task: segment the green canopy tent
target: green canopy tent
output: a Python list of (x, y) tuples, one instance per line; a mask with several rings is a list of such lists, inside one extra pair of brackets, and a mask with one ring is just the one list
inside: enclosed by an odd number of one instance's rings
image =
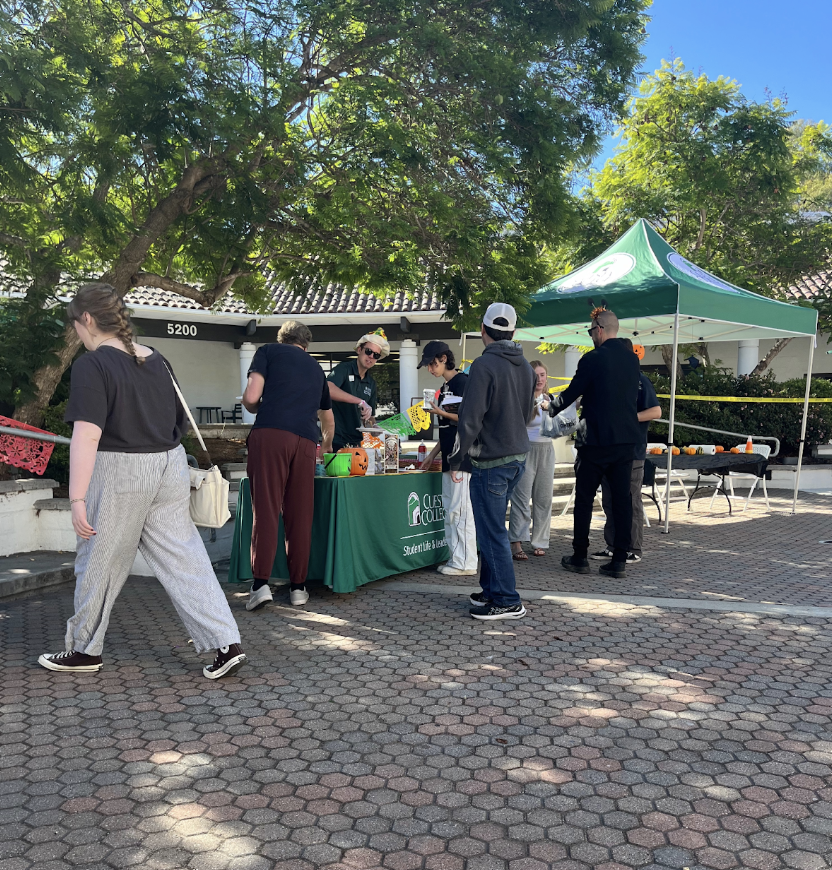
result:
[[(804, 337), (810, 339), (805, 399), (793, 502), (795, 511), (803, 455), (817, 319), (815, 310), (773, 300), (733, 285), (696, 266), (669, 246), (644, 218), (639, 220), (599, 257), (537, 291), (524, 318), (531, 326), (518, 328), (515, 338), (521, 340), (580, 346), (588, 344), (587, 329), (591, 308), (601, 304), (615, 312), (621, 323), (620, 335), (646, 346), (673, 344), (668, 443), (674, 439), (678, 347), (680, 343)], [(669, 487), (666, 496), (665, 531), (669, 528)], [(672, 454), (667, 451), (667, 472), (670, 477)]]

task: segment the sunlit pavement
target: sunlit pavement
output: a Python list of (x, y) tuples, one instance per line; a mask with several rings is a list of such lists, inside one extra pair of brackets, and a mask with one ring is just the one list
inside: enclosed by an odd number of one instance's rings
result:
[[(291, 608), (284, 589), (267, 609), (247, 614), (241, 588), (227, 587), (251, 663), (233, 679), (209, 684), (172, 608), (157, 582), (133, 577), (115, 607), (100, 675), (47, 673), (35, 664), (39, 652), (60, 650), (73, 593), (65, 587), (0, 605), (3, 664), (0, 741), (0, 870), (141, 867), (251, 870), (331, 868), (411, 870), (733, 868), (818, 870), (832, 866), (832, 641), (829, 584), (832, 526), (832, 500), (817, 496), (791, 518), (778, 499), (771, 514), (756, 509), (734, 520), (698, 509), (668, 537), (648, 531), (645, 560), (622, 581), (563, 574), (555, 565), (568, 546), (570, 518), (554, 521), (550, 555), (517, 564), (518, 586), (560, 597), (527, 599), (528, 616), (521, 621), (485, 624), (470, 619), (462, 579), (420, 571), (340, 597), (315, 588), (306, 608)], [(775, 613), (709, 609), (708, 601), (781, 605)], [(676, 605), (644, 603), (649, 598), (675, 599)]]

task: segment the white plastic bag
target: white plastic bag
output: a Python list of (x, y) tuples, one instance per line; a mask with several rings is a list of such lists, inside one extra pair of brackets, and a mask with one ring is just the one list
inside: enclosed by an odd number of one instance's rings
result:
[(544, 415), (540, 430), (540, 435), (544, 437), (549, 437), (554, 439), (571, 435), (577, 430), (579, 423), (577, 415), (576, 404), (574, 403), (551, 418), (548, 413)]

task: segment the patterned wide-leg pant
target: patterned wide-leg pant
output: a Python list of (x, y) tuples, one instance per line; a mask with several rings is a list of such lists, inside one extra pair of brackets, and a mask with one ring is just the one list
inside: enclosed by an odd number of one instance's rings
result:
[(190, 478), (184, 449), (180, 447), (162, 453), (125, 453), (99, 452), (86, 498), (87, 520), (97, 533), (87, 541), (77, 538), (75, 612), (67, 624), (66, 649), (100, 656), (114, 603), (126, 581), (137, 551), (141, 552), (170, 597), (198, 652), (203, 652), (240, 642), (239, 630), (220, 587), (201, 538), (189, 515)]

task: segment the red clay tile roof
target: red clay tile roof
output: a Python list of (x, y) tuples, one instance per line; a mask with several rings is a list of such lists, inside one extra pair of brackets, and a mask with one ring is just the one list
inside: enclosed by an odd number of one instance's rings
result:
[(828, 296), (832, 295), (832, 271), (825, 271), (803, 277), (793, 285), (788, 288), (786, 292), (789, 299), (796, 301), (802, 299), (811, 300), (820, 297)]

